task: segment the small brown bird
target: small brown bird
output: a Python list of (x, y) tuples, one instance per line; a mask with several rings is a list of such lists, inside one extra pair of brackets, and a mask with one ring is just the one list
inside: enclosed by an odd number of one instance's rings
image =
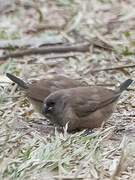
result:
[(127, 89), (130, 84), (132, 83), (132, 79), (128, 79), (118, 87), (114, 90), (107, 89), (102, 87), (80, 87), (62, 90), (59, 90), (49, 95), (44, 101), (43, 110), (43, 114), (52, 122), (60, 126), (65, 126), (67, 122), (68, 124), (68, 132), (76, 131), (86, 129), (91, 129), (95, 128), (100, 127), (102, 123), (108, 119), (112, 114), (114, 110), (116, 104), (122, 92)]
[(65, 76), (59, 75), (54, 75), (56, 76), (51, 78), (38, 80), (32, 83), (25, 83), (24, 81), (17, 77), (11, 74), (8, 73), (6, 74), (8, 78), (19, 85), (21, 89), (25, 92), (26, 95), (30, 100), (36, 111), (41, 113), (42, 111), (42, 107), (44, 99), (51, 93), (57, 90), (62, 89), (72, 88), (80, 86), (85, 86), (81, 81), (69, 78)]

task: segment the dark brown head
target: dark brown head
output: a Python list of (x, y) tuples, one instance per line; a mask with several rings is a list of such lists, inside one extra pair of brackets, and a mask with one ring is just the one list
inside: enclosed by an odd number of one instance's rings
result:
[(52, 122), (56, 124), (60, 124), (60, 125), (64, 124), (62, 122), (64, 116), (64, 112), (65, 108), (68, 103), (69, 98), (68, 97), (68, 93), (65, 93), (66, 90), (59, 90), (54, 93), (50, 94), (47, 98), (46, 97), (43, 104), (42, 113), (45, 117), (46, 117)]

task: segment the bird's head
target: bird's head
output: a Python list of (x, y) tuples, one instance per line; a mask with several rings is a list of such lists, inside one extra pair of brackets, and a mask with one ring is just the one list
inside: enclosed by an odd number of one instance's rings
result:
[(60, 90), (50, 94), (47, 98), (45, 98), (42, 109), (42, 114), (46, 117), (51, 121), (55, 123), (60, 123), (58, 122), (62, 121), (64, 111), (66, 106), (68, 102), (67, 93), (66, 94), (64, 90)]
[(49, 97), (44, 100), (42, 111), (43, 114), (46, 115), (54, 112), (56, 108), (57, 100), (57, 99), (52, 96)]

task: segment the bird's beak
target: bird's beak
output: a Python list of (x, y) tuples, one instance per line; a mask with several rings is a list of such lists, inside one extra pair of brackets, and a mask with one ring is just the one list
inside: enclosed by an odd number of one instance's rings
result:
[(47, 108), (46, 104), (43, 104), (42, 110), (42, 114), (47, 114)]

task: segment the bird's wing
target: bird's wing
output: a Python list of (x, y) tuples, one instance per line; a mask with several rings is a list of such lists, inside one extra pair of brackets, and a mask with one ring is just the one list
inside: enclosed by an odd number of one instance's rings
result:
[(51, 86), (50, 88), (46, 83), (46, 86), (44, 86), (38, 83), (34, 84), (33, 82), (33, 84), (29, 84), (29, 88), (26, 92), (26, 95), (30, 98), (35, 99), (35, 100), (43, 102), (44, 101), (44, 97), (45, 99), (51, 92), (51, 88), (50, 90)]
[(91, 113), (111, 103), (112, 103), (117, 100), (120, 94), (117, 94), (113, 91), (104, 90), (106, 91), (104, 92), (98, 92), (100, 93), (95, 92), (95, 93), (93, 92), (90, 97), (86, 95), (85, 97), (83, 96), (82, 98), (81, 95), (75, 103), (74, 102), (72, 106), (77, 116), (80, 117), (88, 116)]
[(40, 101), (44, 101), (44, 97), (45, 98), (51, 93), (57, 90), (61, 89), (65, 89), (80, 86), (79, 81), (74, 80), (69, 78), (67, 78), (63, 76), (55, 76), (55, 77), (48, 79), (43, 79), (39, 81), (35, 81), (35, 83), (29, 84), (29, 88), (26, 93), (27, 93), (27, 96), (33, 99), (40, 100)]

